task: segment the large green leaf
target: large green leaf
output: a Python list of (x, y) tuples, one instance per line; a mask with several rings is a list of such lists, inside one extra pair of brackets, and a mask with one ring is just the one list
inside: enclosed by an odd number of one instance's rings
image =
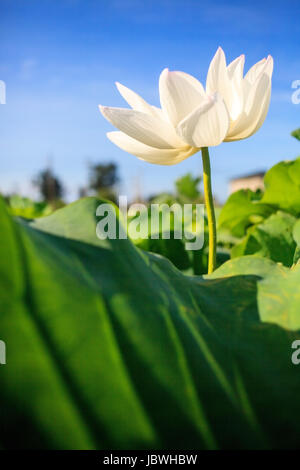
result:
[(254, 254), (261, 257), (266, 257), (274, 261), (283, 263), (286, 266), (292, 266), (296, 247), (296, 244), (293, 237), (293, 230), (296, 220), (292, 215), (280, 211), (275, 214), (273, 214), (262, 223), (249, 228), (246, 236), (242, 242), (234, 246), (231, 253), (232, 258), (245, 255)]
[(300, 265), (296, 266), (292, 269), (289, 269), (280, 264), (277, 264), (268, 259), (258, 258), (254, 256), (245, 256), (227, 262), (212, 274), (206, 277), (210, 279), (222, 278), (225, 276), (256, 275), (261, 279), (257, 284), (257, 297), (258, 309), (261, 320), (265, 322), (272, 322), (289, 330), (300, 330), (300, 314), (299, 310), (300, 298), (300, 292), (299, 288), (300, 280)]
[(265, 218), (269, 216), (273, 211), (273, 207), (261, 203), (260, 198), (257, 194), (250, 190), (239, 190), (231, 195), (223, 207), (219, 216), (218, 223), (219, 229), (222, 231), (227, 231), (237, 237), (242, 237), (245, 235), (247, 227), (255, 223), (261, 222)]
[(296, 160), (292, 161), (282, 161), (270, 169), (266, 174), (264, 180), (266, 189), (262, 199), (262, 203), (270, 204), (277, 207), (279, 209), (288, 211), (295, 215), (300, 214), (300, 157)]
[[(300, 437), (300, 403), (297, 397), (300, 385), (299, 369), (291, 363), (291, 342), (300, 335), (294, 328), (299, 328), (298, 297), (291, 294), (299, 276), (299, 270), (290, 271), (266, 259), (245, 256), (245, 266), (239, 259), (227, 262), (209, 278), (183, 276), (166, 258), (142, 252), (128, 240), (99, 240), (96, 236), (96, 208), (100, 201), (88, 197), (33, 223), (23, 221), (13, 222), (2, 207), (1, 214), (0, 276), (4, 288), (0, 294), (0, 336), (7, 344), (7, 365), (0, 367), (0, 401), (1, 405), (0, 442), (4, 448), (194, 448), (298, 447)], [(284, 318), (275, 312), (283, 307)], [(267, 323), (262, 323), (259, 316), (266, 316)]]

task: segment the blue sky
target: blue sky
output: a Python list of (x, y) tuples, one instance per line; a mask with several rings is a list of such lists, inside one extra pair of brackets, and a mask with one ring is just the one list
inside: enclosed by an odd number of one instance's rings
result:
[(214, 191), (223, 201), (227, 194), (228, 179), (233, 176), (266, 168), (283, 159), (291, 159), (300, 154), (300, 144), (288, 134), (300, 125), (300, 105), (291, 104), (292, 82), (300, 78), (300, 55), (299, 48), (300, 26), (300, 5), (298, 0), (236, 2), (230, 1), (161, 0), (0, 0), (0, 79), (7, 83), (7, 105), (0, 105), (1, 136), (0, 143), (0, 188), (6, 192), (13, 189), (32, 195), (31, 178), (50, 161), (55, 171), (66, 184), (68, 200), (77, 198), (77, 189), (86, 183), (88, 162), (115, 161), (119, 166), (122, 193), (133, 197), (138, 183), (144, 195), (172, 189), (175, 178), (188, 172), (201, 173), (200, 153), (175, 166), (165, 167), (145, 163), (115, 147), (106, 137), (106, 132), (114, 129), (101, 116), (97, 105), (127, 106), (115, 88), (114, 82), (118, 81), (133, 89), (153, 104), (158, 104), (158, 78), (162, 69), (166, 67), (191, 73), (205, 83), (208, 65), (218, 46), (222, 46), (229, 61), (242, 53), (246, 55), (246, 70), (254, 63), (269, 54), (274, 56), (274, 67), (272, 100), (268, 116), (261, 130), (254, 136), (243, 141), (223, 144), (211, 150)]

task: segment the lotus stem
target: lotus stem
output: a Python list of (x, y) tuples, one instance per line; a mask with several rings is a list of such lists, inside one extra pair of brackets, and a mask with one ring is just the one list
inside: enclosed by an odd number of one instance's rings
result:
[(204, 193), (206, 208), (208, 222), (209, 240), (208, 272), (208, 274), (212, 273), (216, 268), (216, 249), (217, 243), (216, 222), (214, 209), (214, 205), (212, 192), (211, 177), (211, 171), (209, 153), (207, 146), (201, 148), (203, 167), (203, 177)]

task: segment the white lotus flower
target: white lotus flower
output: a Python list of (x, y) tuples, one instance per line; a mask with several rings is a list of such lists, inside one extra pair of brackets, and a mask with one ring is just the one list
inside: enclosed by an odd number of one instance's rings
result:
[(176, 164), (192, 155), (204, 147), (216, 146), (222, 142), (242, 139), (251, 135), (259, 129), (266, 116), (270, 99), (273, 60), (270, 56), (254, 65), (243, 79), (244, 56), (240, 56), (227, 66), (223, 50), (219, 48), (211, 62), (207, 77), (206, 91), (198, 80), (185, 72), (163, 70), (159, 80), (159, 86), (161, 109), (150, 105), (137, 94), (119, 83), (116, 84), (120, 93), (132, 109), (116, 108), (100, 106), (100, 110), (105, 118), (121, 131), (107, 133), (110, 140), (122, 149), (138, 157), (151, 163), (166, 165)]

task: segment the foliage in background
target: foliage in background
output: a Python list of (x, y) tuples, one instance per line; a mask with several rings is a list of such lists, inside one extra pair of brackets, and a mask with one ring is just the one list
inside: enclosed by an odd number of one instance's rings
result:
[(37, 202), (32, 200), (28, 198), (22, 197), (18, 195), (13, 195), (5, 199), (8, 205), (9, 213), (12, 215), (26, 218), (31, 219), (40, 217), (50, 215), (54, 210), (53, 206), (45, 201)]
[(277, 164), (268, 171), (265, 176), (265, 192), (258, 195), (249, 190), (241, 190), (231, 195), (221, 211), (219, 219), (219, 230), (220, 236), (227, 233), (236, 238), (229, 244), (232, 258), (245, 255), (263, 256), (287, 266), (292, 266), (298, 258), (296, 256), (297, 246), (294, 234), (294, 229), (300, 216), (300, 157), (294, 161), (284, 161)]
[[(265, 176), (265, 192), (260, 191), (240, 190), (232, 194), (222, 208), (216, 208), (216, 214), (218, 222), (218, 237), (217, 262), (219, 266), (231, 257), (246, 255), (264, 256), (288, 266), (294, 264), (296, 246), (293, 236), (293, 228), (300, 214), (300, 159), (293, 161), (284, 161), (277, 164), (268, 171)], [(149, 235), (147, 239), (141, 238), (133, 241), (138, 247), (167, 257), (179, 269), (188, 274), (205, 274), (207, 270), (207, 253), (208, 239), (206, 218), (204, 226), (204, 248), (200, 251), (186, 250), (185, 245), (187, 241), (184, 237), (180, 239), (174, 239), (174, 227), (171, 226), (171, 236), (169, 240), (163, 238), (163, 231), (161, 227), (158, 239), (151, 239), (150, 226), (150, 204), (165, 204), (170, 207), (174, 204), (190, 204), (203, 203), (203, 197), (199, 186), (201, 181), (200, 177), (194, 178), (191, 174), (187, 174), (175, 181), (175, 190), (173, 194), (160, 194), (150, 199), (148, 212), (147, 216), (149, 220)], [(11, 214), (24, 217), (33, 218), (50, 214), (59, 204), (38, 203), (16, 196), (8, 199)], [(118, 180), (117, 169), (113, 163), (106, 165), (95, 165), (91, 174), (90, 188), (97, 188), (112, 199), (116, 196), (112, 189)], [(171, 212), (171, 224), (174, 218)]]
[(203, 197), (199, 189), (199, 185), (201, 181), (201, 177), (194, 177), (189, 173), (176, 180), (175, 184), (177, 192), (177, 196), (179, 200), (183, 203), (195, 203), (203, 201)]
[[(203, 274), (207, 272), (208, 258), (208, 240), (207, 221), (205, 216), (204, 226), (204, 248), (199, 251), (186, 250), (186, 242), (192, 241), (183, 236), (181, 239), (174, 238), (174, 217), (171, 211), (171, 228), (170, 239), (165, 239), (163, 227), (158, 230), (158, 238), (150, 238), (152, 233), (150, 221), (151, 217), (151, 207), (149, 206), (147, 217), (149, 230), (148, 238), (133, 240), (136, 245), (144, 250), (162, 255), (169, 259), (177, 268), (183, 271), (187, 274)], [(182, 232), (190, 226), (193, 233), (199, 234), (203, 229), (200, 227), (197, 231), (195, 216), (196, 204), (204, 204), (203, 195), (199, 187), (201, 182), (201, 177), (194, 177), (189, 173), (175, 180), (175, 189), (173, 194), (163, 193), (150, 198), (149, 204), (160, 204), (160, 214), (165, 204), (171, 208), (174, 204), (179, 204), (183, 210), (184, 204), (189, 204), (193, 205), (193, 216), (192, 220), (182, 219)], [(219, 246), (217, 254), (217, 265), (219, 266), (229, 258), (229, 252), (226, 248)], [(219, 212), (219, 208), (216, 208), (216, 216)]]
[(194, 177), (191, 173), (187, 173), (175, 181), (173, 193), (162, 193), (154, 195), (149, 198), (149, 203), (154, 204), (167, 204), (170, 206), (175, 203), (183, 204), (188, 203), (190, 204), (203, 202), (203, 196), (201, 191), (199, 188), (202, 178), (200, 177)]

